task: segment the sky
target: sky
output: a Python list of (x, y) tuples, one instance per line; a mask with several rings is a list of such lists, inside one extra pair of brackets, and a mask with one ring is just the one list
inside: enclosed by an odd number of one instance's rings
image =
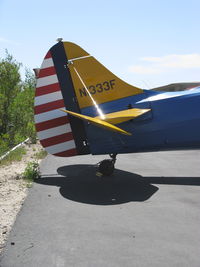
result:
[(131, 84), (139, 87), (148, 89), (176, 82), (189, 82), (200, 81), (200, 12), (200, 0), (170, 0), (166, 1), (162, 0), (99, 0), (72, 1), (66, 0), (36, 0), (32, 1), (18, 0), (0, 0), (0, 58), (5, 57), (5, 48), (19, 62), (23, 64), (21, 71), (23, 78), (25, 68), (33, 69), (40, 66), (47, 51), (55, 44), (58, 37), (62, 37), (64, 41), (70, 41), (79, 45), (122, 79)]

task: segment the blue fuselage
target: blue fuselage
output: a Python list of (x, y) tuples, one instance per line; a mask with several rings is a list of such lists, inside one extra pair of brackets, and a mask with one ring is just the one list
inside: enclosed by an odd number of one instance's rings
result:
[[(114, 101), (105, 103), (100, 106), (104, 113), (109, 113), (135, 107), (140, 108), (149, 108), (152, 110), (142, 116), (124, 123), (118, 124), (119, 127), (133, 134), (129, 136), (122, 135), (98, 128), (92, 125), (86, 126), (87, 134), (91, 152), (93, 154), (129, 153), (134, 152), (154, 151), (165, 150), (189, 149), (200, 148), (200, 87), (197, 88), (180, 92), (157, 92), (145, 89), (143, 94), (124, 98)], [(83, 114), (91, 116), (97, 116), (96, 112), (93, 107), (82, 109)]]

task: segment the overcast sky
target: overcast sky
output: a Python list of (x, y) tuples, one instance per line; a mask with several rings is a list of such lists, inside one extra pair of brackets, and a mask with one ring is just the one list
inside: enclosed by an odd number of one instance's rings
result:
[(74, 42), (81, 46), (119, 77), (136, 86), (143, 88), (150, 88), (175, 82), (200, 81), (200, 1), (159, 0), (102, 0), (98, 1), (92, 0), (70, 0), (42, 0), (27, 1), (23, 0), (0, 0), (0, 58), (5, 57), (5, 48), (25, 67), (32, 68), (40, 66), (44, 56), (51, 46), (55, 44), (58, 37), (62, 36), (63, 40)]

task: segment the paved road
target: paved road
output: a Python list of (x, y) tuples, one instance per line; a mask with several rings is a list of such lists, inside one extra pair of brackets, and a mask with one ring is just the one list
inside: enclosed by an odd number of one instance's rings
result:
[(200, 267), (200, 151), (183, 151), (181, 152), (166, 152), (123, 155), (118, 156), (115, 174), (112, 178), (102, 179), (95, 176), (95, 169), (91, 164), (99, 161), (104, 158), (100, 156), (95, 157), (87, 156), (60, 159), (49, 155), (41, 164), (42, 178), (37, 181), (32, 188), (18, 217), (9, 238), (4, 252), (1, 257), (0, 267), (63, 267), (67, 266), (84, 267), (107, 267), (151, 266), (155, 267), (184, 266)]

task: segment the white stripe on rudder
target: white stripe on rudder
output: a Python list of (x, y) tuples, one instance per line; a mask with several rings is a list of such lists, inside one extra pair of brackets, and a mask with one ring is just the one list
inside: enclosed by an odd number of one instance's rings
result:
[(57, 91), (52, 93), (51, 93), (35, 97), (34, 105), (37, 106), (37, 105), (41, 105), (46, 103), (51, 102), (58, 100), (63, 99), (61, 92), (62, 91)]
[(42, 65), (41, 64), (41, 69), (43, 69), (54, 66), (54, 64), (52, 58), (46, 58), (48, 59), (44, 59)]
[(53, 74), (55, 75), (52, 75), (40, 78), (37, 79), (37, 83), (36, 88), (46, 86), (53, 84), (58, 83), (58, 81), (57, 74)]
[(45, 150), (47, 150), (47, 152), (51, 154), (55, 154), (61, 152), (75, 148), (76, 148), (74, 140), (70, 140), (70, 141), (65, 142), (55, 145), (47, 147), (45, 147)]
[(45, 130), (37, 132), (39, 139), (41, 140), (52, 137), (57, 136), (62, 134), (72, 132), (71, 127), (69, 123), (63, 125), (56, 127), (55, 127)]
[[(35, 122), (36, 123), (44, 122), (50, 120), (55, 119), (61, 117), (67, 116), (67, 114), (62, 111), (58, 109), (57, 109), (50, 111), (41, 113), (34, 116)], [(64, 109), (66, 108), (64, 107), (63, 107)]]

